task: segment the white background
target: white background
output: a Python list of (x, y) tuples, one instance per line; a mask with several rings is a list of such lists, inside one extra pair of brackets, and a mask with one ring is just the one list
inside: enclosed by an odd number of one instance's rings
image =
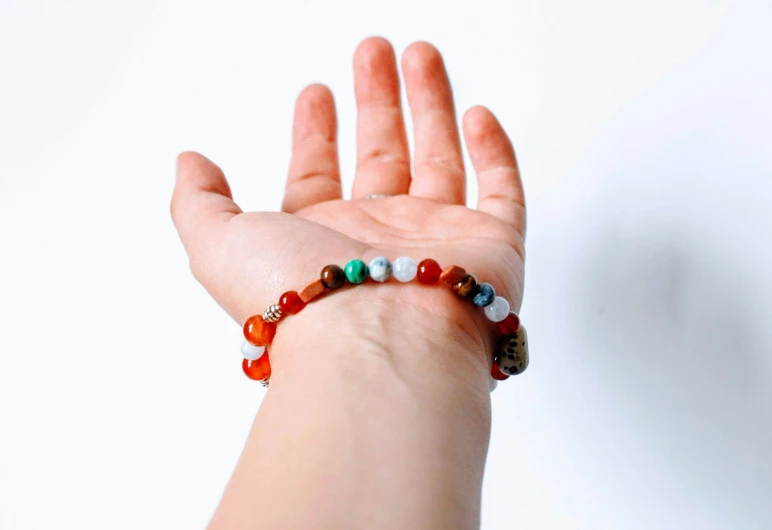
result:
[(236, 461), (263, 390), (240, 374), (239, 330), (192, 279), (168, 214), (176, 153), (196, 149), (221, 164), (243, 209), (277, 209), (289, 156), (291, 112), (295, 96), (307, 82), (327, 82), (338, 98), (344, 182), (350, 185), (354, 166), (354, 111), (351, 60), (357, 41), (374, 33), (388, 37), (400, 53), (412, 40), (428, 39), (444, 52), (460, 110), (482, 102), (497, 112), (516, 143), (529, 203), (528, 264), (523, 317), (529, 329), (533, 361), (527, 374), (501, 385), (493, 396), (494, 424), (483, 498), (483, 529), (772, 529), (772, 148), (770, 2), (692, 1), (395, 1), (151, 2), (0, 1), (0, 529), (185, 529), (205, 526)]

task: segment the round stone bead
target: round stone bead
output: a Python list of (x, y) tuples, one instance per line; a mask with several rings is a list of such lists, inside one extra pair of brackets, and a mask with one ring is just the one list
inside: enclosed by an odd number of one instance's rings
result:
[(509, 378), (509, 376), (501, 372), (497, 362), (494, 362), (492, 366), (491, 373), (491, 377), (494, 379), (501, 381), (501, 380), (505, 380)]
[(324, 286), (328, 289), (334, 290), (342, 286), (345, 280), (345, 273), (338, 265), (327, 265), (321, 270), (320, 278)]
[(280, 297), (279, 306), (282, 312), (286, 314), (296, 314), (304, 308), (306, 304), (295, 291), (290, 291), (285, 293)]
[(418, 281), (423, 284), (432, 285), (438, 283), (442, 270), (437, 262), (432, 259), (425, 259), (419, 263), (417, 273)]
[(416, 261), (409, 257), (403, 256), (395, 259), (393, 266), (393, 274), (396, 279), (401, 282), (407, 282), (411, 281), (416, 277), (418, 266)]
[(255, 360), (243, 359), (242, 366), (243, 371), (247, 377), (253, 380), (260, 381), (266, 380), (271, 374), (271, 367), (268, 355), (263, 355)]
[(502, 297), (496, 296), (491, 303), (484, 308), (486, 317), (493, 322), (501, 322), (508, 316), (510, 307), (508, 301)]
[(249, 318), (246, 322), (243, 329), (245, 339), (254, 346), (265, 346), (271, 343), (275, 334), (276, 328), (276, 324), (272, 322), (266, 322), (261, 315), (256, 315)]
[(510, 335), (516, 333), (519, 328), (520, 324), (520, 320), (518, 315), (514, 312), (510, 312), (508, 316), (502, 321), (497, 324), (497, 328), (500, 333), (504, 335)]
[(265, 350), (265, 346), (255, 346), (251, 344), (246, 340), (243, 340), (241, 344), (241, 352), (244, 358), (248, 360), (256, 360), (264, 354)]
[(479, 283), (477, 289), (472, 298), (474, 304), (479, 307), (484, 307), (490, 305), (493, 301), (495, 297), (495, 290), (490, 284), (486, 283)]
[(462, 297), (469, 297), (476, 291), (477, 285), (476, 279), (470, 274), (466, 274), (459, 282), (452, 287), (453, 291), (458, 295)]
[(373, 259), (369, 264), (369, 272), (372, 279), (378, 282), (386, 282), (391, 277), (393, 269), (391, 262), (386, 258), (381, 256)]
[(497, 364), (501, 372), (506, 375), (516, 375), (523, 372), (528, 366), (529, 362), (528, 344), (527, 333), (524, 326), (521, 325), (516, 333), (503, 337), (499, 347), (497, 359)]
[(350, 261), (345, 265), (344, 270), (345, 275), (348, 281), (353, 284), (361, 284), (368, 278), (368, 266), (361, 260), (355, 259)]

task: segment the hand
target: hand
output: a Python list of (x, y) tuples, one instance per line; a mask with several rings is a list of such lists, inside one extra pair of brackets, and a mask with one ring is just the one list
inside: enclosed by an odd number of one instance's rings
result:
[[(463, 119), (464, 138), (480, 184), (477, 210), (465, 207), (465, 173), (451, 89), (440, 53), (428, 43), (414, 43), (404, 53), (402, 65), (408, 99), (414, 123), (415, 142), (412, 172), (400, 100), (400, 86), (393, 47), (385, 40), (371, 37), (360, 44), (354, 58), (357, 110), (357, 170), (353, 187), (353, 200), (342, 200), (336, 140), (336, 114), (332, 94), (325, 86), (311, 85), (298, 96), (294, 117), (293, 150), (282, 213), (243, 212), (233, 200), (226, 180), (219, 168), (201, 155), (189, 152), (179, 155), (177, 181), (171, 206), (173, 218), (188, 254), (194, 275), (229, 314), (240, 323), (276, 301), (285, 290), (299, 290), (316, 278), (324, 265), (334, 263), (342, 266), (352, 258), (409, 256), (419, 261), (430, 256), (444, 266), (457, 264), (493, 286), (518, 310), (522, 299), (525, 216), (523, 193), (514, 152), (508, 137), (492, 113), (483, 107), (469, 108)], [(364, 196), (383, 192), (392, 198), (365, 200)]]

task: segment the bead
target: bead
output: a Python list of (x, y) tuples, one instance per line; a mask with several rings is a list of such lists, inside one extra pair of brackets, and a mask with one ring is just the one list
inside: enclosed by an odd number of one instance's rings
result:
[(271, 367), (268, 355), (263, 355), (255, 360), (243, 359), (242, 364), (242, 370), (248, 378), (258, 381), (262, 381), (271, 376)]
[(498, 384), (498, 380), (495, 379), (491, 377), (490, 379), (489, 377), (489, 392), (492, 393), (497, 388)]
[(494, 379), (502, 381), (507, 379), (510, 377), (509, 376), (501, 372), (497, 363), (497, 362), (492, 363), (491, 376)]
[(372, 279), (378, 282), (386, 282), (391, 277), (393, 269), (391, 262), (386, 258), (381, 256), (373, 259), (369, 264), (369, 272)]
[(505, 319), (509, 313), (509, 304), (507, 300), (497, 295), (491, 303), (484, 308), (485, 314), (488, 319), (494, 322), (499, 322)]
[(240, 349), (242, 354), (245, 359), (252, 360), (256, 360), (262, 356), (265, 351), (265, 346), (255, 346), (251, 344), (247, 341), (243, 339)]
[(325, 289), (325, 287), (321, 280), (316, 280), (304, 288), (299, 294), (300, 299), (306, 304), (323, 293)]
[(490, 305), (493, 301), (495, 297), (495, 290), (490, 284), (486, 283), (480, 283), (477, 288), (472, 298), (474, 304), (479, 307), (484, 307)]
[(466, 275), (466, 270), (463, 268), (456, 265), (451, 266), (446, 268), (440, 275), (440, 281), (452, 287), (461, 281)]
[(395, 259), (393, 266), (393, 274), (396, 279), (401, 282), (410, 282), (416, 277), (418, 265), (412, 258), (405, 256)]
[(264, 346), (269, 344), (272, 342), (276, 329), (276, 324), (272, 322), (266, 322), (261, 315), (256, 315), (249, 318), (244, 325), (244, 336), (247, 341), (256, 346)]
[(322, 269), (320, 278), (325, 288), (333, 290), (339, 288), (345, 282), (345, 275), (342, 269), (336, 265), (327, 265)]
[(283, 314), (279, 304), (272, 304), (265, 310), (262, 316), (266, 322), (277, 322), (282, 318)]
[(463, 297), (467, 297), (473, 294), (477, 287), (477, 283), (475, 278), (470, 274), (466, 274), (461, 281), (455, 284), (452, 288), (454, 292), (458, 295)]
[(288, 314), (296, 314), (304, 308), (306, 304), (299, 296), (297, 292), (293, 291), (289, 291), (280, 296), (279, 306), (282, 312)]
[(442, 271), (438, 263), (432, 259), (425, 259), (419, 263), (417, 274), (418, 281), (423, 284), (431, 285), (436, 284), (439, 280), (440, 275)]
[(509, 335), (516, 333), (520, 325), (520, 320), (518, 315), (514, 312), (510, 312), (508, 316), (502, 321), (497, 324), (497, 328), (500, 334)]
[(355, 259), (350, 261), (345, 265), (344, 270), (345, 275), (348, 281), (353, 284), (362, 284), (367, 278), (369, 273), (368, 266), (361, 260)]
[(502, 373), (506, 375), (516, 375), (523, 372), (528, 366), (529, 359), (527, 333), (524, 326), (520, 326), (519, 330), (514, 334), (503, 337), (499, 347), (497, 362), (499, 368)]

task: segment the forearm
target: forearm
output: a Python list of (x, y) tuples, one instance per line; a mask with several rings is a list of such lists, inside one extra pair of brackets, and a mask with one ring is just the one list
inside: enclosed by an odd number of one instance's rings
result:
[(211, 524), (212, 528), (310, 529), (377, 528), (478, 528), (481, 483), (490, 430), (489, 359), (481, 322), (448, 292), (415, 286), (375, 286), (338, 293), (306, 307), (302, 312), (282, 322), (271, 351), (273, 371), (270, 388), (262, 404), (240, 460)]

